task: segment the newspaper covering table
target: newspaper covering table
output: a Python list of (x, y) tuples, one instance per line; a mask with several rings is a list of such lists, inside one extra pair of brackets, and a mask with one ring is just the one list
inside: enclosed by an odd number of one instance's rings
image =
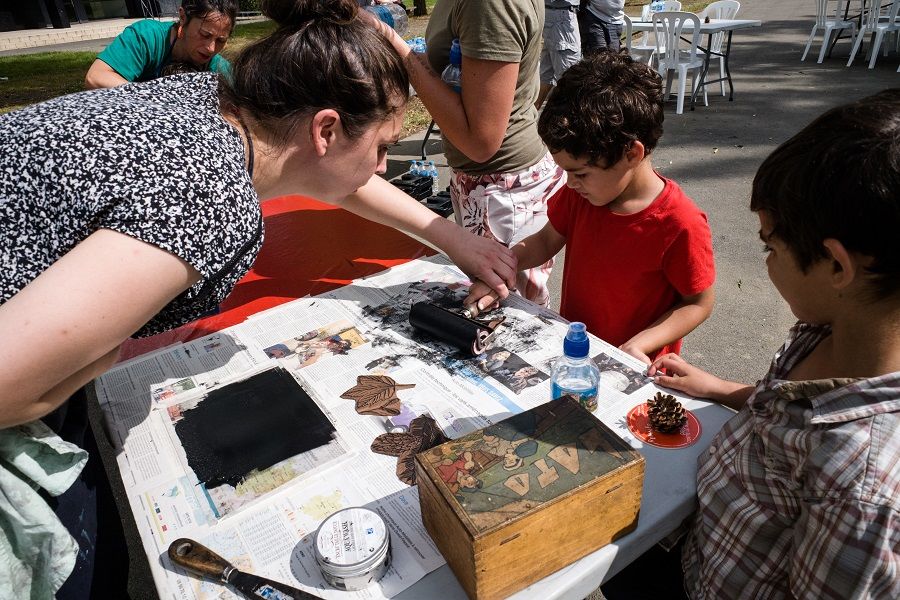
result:
[[(516, 296), (508, 298), (501, 309), (506, 318), (492, 347), (482, 356), (467, 358), (446, 345), (424, 338), (406, 321), (411, 303), (424, 300), (449, 305), (464, 299), (469, 281), (441, 256), (411, 262), (316, 297), (300, 299), (249, 317), (244, 323), (188, 343), (174, 345), (119, 365), (96, 380), (95, 387), (126, 491), (160, 597), (178, 599), (238, 597), (216, 583), (189, 576), (169, 562), (165, 552), (172, 540), (188, 536), (211, 548), (240, 569), (287, 583), (327, 598), (383, 599), (397, 594), (445, 563), (422, 526), (416, 488), (401, 483), (395, 475), (396, 459), (371, 452), (372, 440), (398, 424), (389, 417), (356, 414), (354, 402), (339, 397), (362, 375), (383, 375), (416, 387), (399, 392), (404, 415), (430, 413), (448, 437), (455, 438), (550, 400), (550, 364), (559, 355), (567, 324), (561, 317)], [(286, 368), (328, 417), (338, 431), (332, 443), (250, 474), (236, 486), (205, 487), (192, 470), (174, 427), (179, 415), (203, 402), (208, 393), (271, 368)], [(379, 583), (361, 592), (342, 592), (326, 586), (310, 550), (317, 525), (329, 514), (344, 507), (365, 505), (380, 513), (392, 532), (393, 566)], [(601, 368), (600, 405), (595, 414), (624, 439), (639, 448), (622, 414), (657, 391), (640, 362), (592, 336), (591, 353)], [(709, 404), (681, 396), (686, 408)]]

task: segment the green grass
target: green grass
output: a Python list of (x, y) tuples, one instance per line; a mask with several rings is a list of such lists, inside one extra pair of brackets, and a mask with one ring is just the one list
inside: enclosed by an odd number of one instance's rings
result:
[(97, 54), (90, 52), (51, 52), (18, 56), (0, 57), (0, 76), (7, 77), (7, 81), (0, 81), (0, 113), (8, 111), (52, 98), (84, 89), (84, 76)]
[[(0, 81), (0, 113), (2, 113), (63, 95), (84, 90), (84, 75), (96, 57), (96, 52), (47, 52), (24, 55), (0, 57), (0, 77), (8, 77), (6, 81)], [(239, 49), (250, 42), (274, 30), (274, 23), (268, 21), (236, 25), (224, 55), (233, 57)]]

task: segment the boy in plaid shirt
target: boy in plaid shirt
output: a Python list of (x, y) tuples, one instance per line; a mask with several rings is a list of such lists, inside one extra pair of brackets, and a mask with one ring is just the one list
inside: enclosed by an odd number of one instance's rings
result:
[(648, 370), (658, 383), (693, 395), (713, 399), (738, 410), (698, 460), (698, 509), (682, 551), (685, 589), (693, 599), (750, 598), (900, 598), (900, 252), (895, 245), (900, 224), (900, 90), (894, 89), (830, 110), (773, 152), (760, 167), (753, 184), (751, 210), (757, 213), (770, 279), (798, 319), (765, 377), (754, 386), (722, 380), (670, 354), (657, 358)]

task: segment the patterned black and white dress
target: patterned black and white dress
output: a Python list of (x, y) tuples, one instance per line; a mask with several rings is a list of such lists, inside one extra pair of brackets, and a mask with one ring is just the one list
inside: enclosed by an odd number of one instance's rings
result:
[(220, 116), (216, 74), (185, 74), (139, 84), (73, 94), (0, 116), (0, 305), (11, 298), (62, 256), (98, 229), (111, 229), (157, 246), (187, 261), (202, 275), (199, 282), (174, 299), (135, 335), (153, 334), (185, 324), (214, 309), (252, 265), (262, 243), (262, 218), (258, 198), (246, 170), (244, 145), (238, 132)]
[[(237, 131), (220, 117), (215, 74), (190, 74), (66, 96), (0, 116), (0, 305), (5, 303), (62, 256), (98, 229), (114, 230), (162, 248), (191, 264), (201, 275), (201, 280), (170, 303), (135, 335), (146, 335), (177, 327), (215, 308), (251, 266), (262, 243), (262, 218), (258, 200), (245, 167), (244, 145)], [(125, 540), (88, 422), (86, 396), (83, 389), (41, 420), (63, 439), (87, 450), (90, 456), (83, 470), (66, 491), (55, 497), (38, 490), (78, 545), (76, 564), (55, 597), (62, 599), (125, 596), (127, 562)], [(103, 566), (105, 576), (94, 578), (95, 565)]]

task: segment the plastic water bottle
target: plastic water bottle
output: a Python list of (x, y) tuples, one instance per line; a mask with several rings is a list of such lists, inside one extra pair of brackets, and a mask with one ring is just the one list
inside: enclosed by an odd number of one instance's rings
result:
[(413, 53), (422, 54), (426, 52), (426, 43), (424, 37), (418, 36), (406, 41)]
[(451, 45), (449, 58), (450, 62), (443, 71), (441, 76), (443, 81), (449, 85), (455, 92), (460, 93), (461, 89), (461, 61), (462, 57), (459, 39), (454, 38)]
[(378, 4), (371, 6), (365, 6), (364, 10), (372, 13), (385, 23), (394, 29), (402, 38), (408, 31), (408, 17), (404, 7), (395, 3), (389, 3), (387, 4)]
[(650, 7), (649, 12), (651, 16), (655, 13), (664, 11), (665, 6), (663, 0), (655, 0), (650, 3)]
[(585, 324), (580, 322), (571, 322), (563, 344), (563, 356), (556, 360), (553, 367), (551, 377), (552, 398), (555, 399), (567, 394), (573, 395), (588, 411), (594, 411), (597, 407), (598, 386), (600, 375), (598, 367), (589, 356), (589, 340), (587, 336)]
[(429, 160), (426, 164), (426, 169), (427, 173), (432, 179), (432, 195), (436, 195), (439, 191), (439, 173), (436, 166), (435, 161)]
[(419, 167), (419, 161), (417, 160), (410, 160), (410, 167), (408, 173), (411, 175), (419, 175), (420, 168)]

